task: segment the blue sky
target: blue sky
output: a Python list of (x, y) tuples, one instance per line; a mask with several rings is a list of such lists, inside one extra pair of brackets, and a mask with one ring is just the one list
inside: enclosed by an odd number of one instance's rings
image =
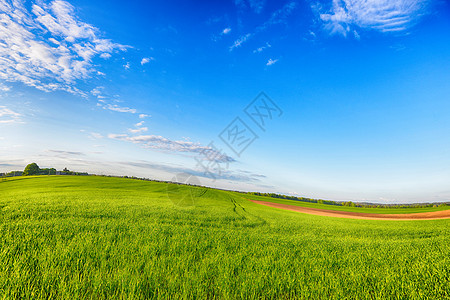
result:
[[(0, 0), (0, 172), (23, 168), (29, 163), (100, 174), (129, 175), (169, 180), (181, 172), (194, 173), (202, 184), (223, 188), (274, 192), (320, 198), (390, 203), (404, 202), (448, 201), (450, 197), (450, 119), (450, 5), (445, 1), (407, 0), (280, 1), (258, 0), (214, 1), (121, 1), (74, 0), (70, 1), (46, 1)], [(226, 138), (237, 117), (256, 137), (241, 153)], [(262, 129), (245, 111), (247, 105), (259, 107), (265, 123)], [(265, 100), (267, 105), (280, 108), (269, 115), (261, 104), (260, 92), (264, 92), (271, 100)]]

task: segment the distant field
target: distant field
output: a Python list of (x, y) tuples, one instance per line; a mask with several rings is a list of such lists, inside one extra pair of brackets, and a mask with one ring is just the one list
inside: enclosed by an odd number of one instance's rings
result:
[(280, 199), (269, 197), (247, 195), (245, 198), (255, 200), (261, 200), (276, 203), (286, 204), (304, 207), (323, 209), (341, 211), (345, 211), (366, 213), (389, 214), (398, 214), (417, 213), (426, 212), (441, 211), (450, 209), (449, 206), (436, 207), (414, 208), (371, 208), (357, 207), (341, 206), (324, 204), (304, 202), (302, 201)]
[[(343, 219), (310, 215), (270, 208), (250, 202), (246, 198), (258, 199), (259, 197), (205, 188), (169, 185), (170, 200), (167, 196), (168, 184), (127, 179), (86, 176), (44, 176), (38, 177), (10, 179), (0, 185), (0, 299), (57, 299), (78, 298), (99, 299), (190, 298), (213, 299), (300, 298), (311, 299), (450, 299), (450, 220), (416, 221), (384, 221)], [(421, 209), (396, 209), (391, 213), (432, 211), (440, 208)], [(182, 205), (189, 202), (192, 193), (195, 206), (178, 206), (173, 204), (179, 198)], [(298, 202), (309, 207), (331, 208), (327, 205)], [(369, 209), (370, 212), (390, 213), (382, 209)], [(345, 207), (344, 209), (362, 211), (366, 209)], [(284, 201), (271, 198), (265, 201)]]

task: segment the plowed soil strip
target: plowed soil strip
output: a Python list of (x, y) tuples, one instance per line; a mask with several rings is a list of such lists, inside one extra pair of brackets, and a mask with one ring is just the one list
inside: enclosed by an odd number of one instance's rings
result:
[(304, 213), (309, 214), (324, 216), (336, 217), (343, 218), (360, 219), (379, 220), (423, 220), (446, 219), (450, 218), (450, 210), (430, 212), (419, 213), (401, 214), (387, 214), (365, 213), (342, 211), (328, 210), (324, 209), (310, 208), (264, 201), (257, 201), (248, 199), (250, 201), (259, 204), (271, 207)]

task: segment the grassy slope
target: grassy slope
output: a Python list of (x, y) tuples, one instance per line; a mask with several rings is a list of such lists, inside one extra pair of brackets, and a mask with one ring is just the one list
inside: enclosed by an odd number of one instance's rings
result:
[(0, 295), (6, 298), (128, 298), (172, 298), (176, 294), (182, 297), (217, 298), (314, 298), (331, 299), (358, 298), (363, 299), (386, 298), (435, 298), (442, 299), (450, 297), (450, 220), (396, 222), (342, 219), (309, 215), (269, 208), (247, 201), (239, 194), (208, 189), (177, 186), (179, 193), (172, 193), (172, 199), (193, 192), (196, 207), (177, 207), (166, 197), (167, 184), (115, 178), (89, 177), (41, 177), (0, 182)]
[(301, 201), (280, 199), (269, 197), (256, 196), (250, 195), (246, 195), (245, 198), (254, 200), (258, 200), (291, 205), (303, 207), (315, 208), (331, 210), (340, 211), (345, 211), (366, 213), (389, 214), (399, 214), (414, 213), (429, 212), (446, 210), (450, 209), (449, 206), (436, 207), (416, 208), (372, 208), (354, 207), (331, 205), (305, 202)]

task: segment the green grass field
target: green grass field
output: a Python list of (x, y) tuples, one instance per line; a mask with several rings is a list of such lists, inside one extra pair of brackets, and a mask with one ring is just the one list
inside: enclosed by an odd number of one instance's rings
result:
[[(172, 186), (169, 199), (167, 195), (168, 184), (118, 178), (62, 176), (16, 178), (0, 183), (0, 294), (2, 299), (64, 299), (73, 298), (100, 299), (189, 298), (212, 299), (298, 298), (321, 299), (450, 299), (450, 220), (416, 221), (389, 221), (344, 219), (309, 215), (262, 206), (246, 200), (247, 195), (198, 187)], [(173, 205), (174, 199), (190, 194), (194, 196), (195, 206)]]
[(366, 213), (389, 214), (399, 214), (428, 212), (441, 211), (450, 209), (450, 207), (445, 205), (445, 206), (430, 207), (418, 208), (410, 207), (412, 208), (375, 208), (357, 207), (341, 206), (324, 204), (314, 203), (292, 200), (280, 199), (269, 197), (258, 196), (250, 195), (246, 195), (245, 198), (247, 199), (258, 200), (276, 203), (286, 204), (303, 207), (323, 209), (327, 210), (344, 211)]

